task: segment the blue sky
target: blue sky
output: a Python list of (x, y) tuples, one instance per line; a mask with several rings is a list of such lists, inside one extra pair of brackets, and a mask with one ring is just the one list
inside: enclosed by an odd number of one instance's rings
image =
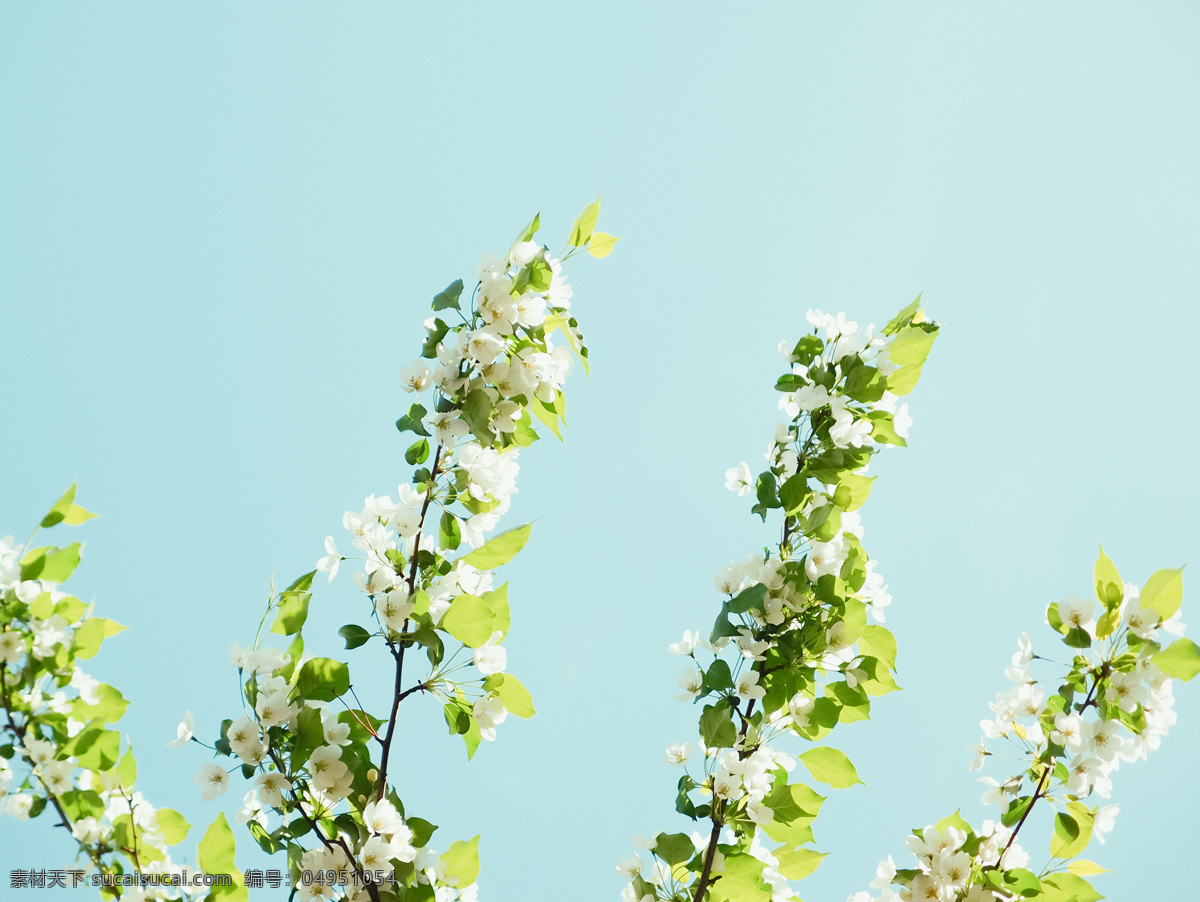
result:
[[(91, 670), (126, 692), (143, 793), (202, 825), (217, 813), (191, 783), (200, 749), (163, 749), (185, 707), (210, 731), (238, 706), (228, 644), (252, 638), (269, 583), (310, 569), (345, 510), (405, 479), (397, 370), (414, 356), (430, 296), (510, 239), (538, 208), (554, 245), (583, 204), (604, 192), (601, 227), (624, 238), (611, 258), (574, 266), (575, 309), (592, 348), (592, 378), (572, 377), (566, 445), (541, 443), (525, 456), (510, 523), (537, 519), (532, 542), (507, 573), (514, 614), (509, 666), (533, 691), (541, 716), (511, 725), (468, 766), (432, 706), (406, 711), (398, 783), (410, 808), (442, 825), (442, 841), (482, 833), (485, 899), (615, 899), (632, 833), (679, 828), (663, 746), (692, 735), (695, 712), (672, 701), (679, 665), (665, 646), (715, 614), (712, 574), (773, 536), (722, 483), (727, 466), (760, 460), (775, 421), (776, 344), (799, 336), (809, 305), (880, 323), (920, 292), (944, 329), (914, 397), (912, 447), (881, 458), (863, 540), (891, 584), (902, 692), (880, 700), (873, 721), (838, 731), (867, 786), (834, 794), (816, 825), (819, 848), (833, 852), (800, 894), (833, 901), (866, 886), (880, 857), (902, 854), (905, 833), (959, 808), (978, 821), (980, 788), (964, 765), (1020, 631), (1046, 637), (1044, 605), (1087, 588), (1099, 540), (1129, 580), (1196, 558), (1194, 337), (1198, 322), (1197, 11), (1181, 4), (857, 4), (847, 7), (640, 4), (479, 6), (208, 4), (7, 5), (0, 12), (0, 325), (6, 412), (0, 449), (0, 533), (22, 534), (76, 478), (80, 502), (104, 516), (75, 532), (88, 543), (74, 589), (131, 630), (110, 642)], [(1117, 774), (1118, 828), (1091, 856), (1117, 871), (1096, 882), (1112, 898), (1183, 897), (1192, 840), (1178, 829), (1197, 804), (1193, 751), (1200, 740), (1200, 689), (1177, 686), (1179, 725), (1152, 759)], [(0, 820), (0, 870), (62, 863), (72, 847), (49, 826)], [(336, 631), (359, 602), (349, 581), (337, 581), (314, 602), (309, 648), (339, 656)], [(358, 682), (386, 684), (386, 662), (368, 649), (348, 654)]]

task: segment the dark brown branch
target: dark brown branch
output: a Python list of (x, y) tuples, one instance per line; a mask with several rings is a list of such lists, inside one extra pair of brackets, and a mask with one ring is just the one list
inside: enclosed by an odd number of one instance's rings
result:
[[(406, 694), (402, 689), (404, 655), (407, 645), (403, 638), (409, 628), (407, 619), (403, 625), (402, 639), (392, 650), (395, 662), (394, 694), (386, 732), (382, 743), (381, 758), (376, 799), (383, 799), (386, 792), (388, 770), (392, 743), (394, 736), (400, 704)], [(422, 507), (418, 529), (415, 535), (409, 574), (407, 580), (410, 598), (416, 594), (416, 578), (421, 540), (429, 507), (432, 501), (440, 466), (443, 446), (439, 444), (436, 450), (428, 486)]]

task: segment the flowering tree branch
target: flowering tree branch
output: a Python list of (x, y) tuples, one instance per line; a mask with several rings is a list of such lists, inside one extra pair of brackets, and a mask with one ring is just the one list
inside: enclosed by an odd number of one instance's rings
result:
[[(478, 872), (477, 837), (437, 852), (429, 842), (436, 826), (407, 812), (390, 776), (402, 702), (417, 692), (440, 701), (451, 734), (463, 737), (469, 759), (508, 716), (533, 717), (529, 692), (508, 670), (504, 640), (511, 625), (507, 584), (496, 585), (492, 573), (519, 553), (531, 533), (528, 524), (489, 538), (516, 492), (517, 453), (540, 438), (535, 420), (560, 438), (565, 411), (563, 387), (575, 357), (587, 367), (587, 350), (575, 319), (562, 264), (578, 252), (605, 257), (617, 239), (595, 230), (599, 202), (587, 206), (573, 225), (567, 247), (557, 258), (535, 240), (541, 217), (535, 217), (503, 257), (487, 254), (479, 264), (474, 290), (467, 296), (459, 279), (434, 297), (420, 358), (401, 371), (401, 388), (417, 398), (395, 425), (413, 438), (404, 459), (416, 469), (395, 497), (372, 495), (342, 519), (358, 555), (354, 579), (365, 600), (366, 625), (348, 622), (339, 632), (349, 650), (380, 638), (390, 654), (392, 692), (382, 719), (363, 709), (352, 692), (348, 664), (306, 654), (303, 633), (317, 571), (334, 579), (345, 557), (330, 536), (317, 568), (272, 597), (253, 644), (230, 650), (243, 682), (243, 713), (222, 723), (214, 749), (218, 757), (233, 757), (253, 784), (239, 817), (265, 852), (285, 852), (299, 899), (379, 899), (384, 891), (417, 900), (473, 900)], [(227, 790), (229, 769), (213, 761), (195, 776), (209, 799)], [(413, 668), (414, 645), (423, 649), (430, 671), (406, 690), (406, 668)], [(287, 649), (266, 644), (263, 629), (273, 613), (270, 633), (291, 639)], [(327, 706), (349, 695), (358, 706), (335, 714)], [(441, 317), (453, 314), (460, 320), (453, 326)]]
[[(999, 820), (986, 820), (977, 830), (957, 813), (908, 837), (905, 844), (918, 860), (915, 868), (897, 869), (891, 857), (880, 864), (872, 887), (880, 893), (859, 892), (849, 902), (937, 899), (941, 902), (997, 902), (1032, 897), (1049, 902), (1102, 899), (1086, 878), (1106, 869), (1080, 856), (1094, 837), (1101, 842), (1114, 825), (1118, 805), (1088, 805), (1092, 794), (1108, 800), (1119, 764), (1146, 758), (1174, 723), (1172, 680), (1191, 680), (1200, 670), (1200, 648), (1181, 634), (1182, 570), (1157, 570), (1141, 588), (1124, 581), (1102, 549), (1094, 569), (1095, 598), (1068, 597), (1047, 607), (1046, 621), (1074, 657), (1068, 665), (1035, 654), (1029, 635), (1023, 634), (1006, 676), (1014, 685), (991, 702), (993, 717), (980, 723), (984, 733), (969, 767), (979, 771), (993, 754), (987, 742), (1001, 740), (1012, 744), (1026, 768), (1002, 781), (985, 776), (984, 803), (999, 806)], [(1031, 856), (1016, 840), (1035, 811), (1048, 807), (1053, 813), (1049, 858), (1037, 873), (1030, 868)], [(1034, 666), (1055, 667), (1058, 674), (1034, 678)], [(1050, 694), (1045, 685), (1059, 686)]]
[[(708, 834), (662, 833), (634, 841), (654, 857), (649, 874), (639, 853), (618, 863), (618, 872), (630, 880), (621, 897), (629, 902), (686, 899), (695, 902), (790, 900), (789, 879), (801, 879), (816, 868), (824, 854), (811, 849), (811, 826), (824, 800), (807, 784), (787, 780), (799, 759), (814, 780), (839, 789), (861, 782), (850, 760), (834, 747), (817, 746), (794, 757), (771, 743), (788, 736), (812, 742), (824, 738), (838, 723), (866, 719), (871, 697), (894, 690), (895, 640), (881, 624), (890, 595), (860, 541), (863, 533), (858, 511), (868, 497), (874, 477), (865, 475), (871, 456), (885, 444), (904, 445), (911, 419), (898, 397), (913, 389), (939, 329), (913, 302), (879, 332), (815, 310), (807, 313), (814, 332), (781, 349), (791, 368), (776, 383), (789, 422), (778, 426), (767, 454), (768, 469), (755, 478), (745, 463), (726, 472), (727, 486), (741, 495), (754, 493), (753, 511), (765, 521), (775, 509), (782, 513), (781, 535), (774, 550), (730, 565), (716, 576), (717, 589), (726, 596), (712, 632), (705, 639), (689, 630), (670, 650), (693, 661), (680, 679), (680, 699), (705, 704), (698, 721), (702, 761), (695, 776), (687, 770), (678, 782), (677, 812), (712, 824)], [(696, 748), (692, 741), (667, 747), (667, 763), (685, 766)], [(706, 667), (696, 655), (699, 648), (712, 656)]]
[[(178, 811), (154, 808), (135, 788), (137, 769), (132, 749), (113, 726), (122, 718), (128, 704), (118, 689), (89, 677), (78, 663), (94, 656), (105, 640), (125, 627), (92, 614), (91, 608), (62, 588), (80, 561), (82, 545), (30, 547), (39, 531), (60, 525), (79, 525), (94, 516), (74, 502), (74, 485), (53, 506), (23, 545), (9, 538), (0, 540), (0, 703), (5, 713), (0, 735), (0, 809), (19, 822), (34, 819), (51, 806), (77, 846), (77, 858), (94, 869), (87, 879), (107, 898), (122, 898), (125, 888), (153, 881), (163, 898), (194, 898), (195, 871), (172, 860), (171, 848), (185, 841), (191, 827)], [(246, 899), (241, 875), (233, 865), (233, 838), (222, 814), (208, 829), (197, 850), (197, 862), (208, 875), (228, 875), (229, 884), (220, 888), (221, 898), (230, 902)], [(213, 894), (204, 889), (198, 894), (213, 899)], [(23, 769), (15, 772), (10, 760)]]

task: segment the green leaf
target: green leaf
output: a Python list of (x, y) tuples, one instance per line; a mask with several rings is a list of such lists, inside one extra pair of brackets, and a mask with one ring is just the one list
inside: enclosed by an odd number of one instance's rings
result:
[(888, 388), (887, 380), (876, 367), (859, 365), (852, 370), (845, 383), (845, 394), (854, 400), (865, 403), (869, 403), (880, 400)]
[(619, 238), (602, 232), (595, 232), (592, 236), (587, 248), (589, 254), (595, 258), (602, 258), (606, 257), (610, 254)]
[(296, 766), (302, 765), (315, 749), (325, 744), (321, 712), (317, 709), (309, 706), (303, 706), (300, 711), (298, 717), (291, 757)]
[(1036, 875), (1027, 869), (1015, 868), (1004, 872), (1005, 884), (1007, 888), (1020, 895), (1037, 895), (1041, 890), (1041, 882)]
[(506, 710), (518, 717), (525, 719), (533, 717), (536, 712), (530, 693), (516, 677), (510, 674), (497, 674), (493, 676), (503, 677), (494, 690), (503, 703)]
[(1141, 591), (1139, 599), (1141, 608), (1152, 608), (1158, 612), (1162, 620), (1167, 620), (1177, 612), (1180, 606), (1183, 592), (1182, 575), (1182, 568), (1178, 569), (1162, 569), (1155, 572), (1147, 581)]
[(790, 516), (798, 512), (811, 497), (811, 492), (808, 485), (807, 476), (799, 474), (789, 477), (779, 488), (779, 498), (782, 503), (785, 514)]
[(559, 424), (559, 417), (557, 411), (547, 405), (538, 399), (534, 399), (530, 404), (528, 408), (537, 418), (541, 422), (548, 427), (555, 436), (561, 441), (563, 440)]
[(1068, 864), (1068, 869), (1073, 875), (1084, 877), (1096, 875), (1102, 873), (1110, 873), (1111, 870), (1103, 867), (1093, 861), (1085, 859), (1078, 859)]
[(815, 779), (834, 788), (846, 788), (862, 782), (849, 758), (843, 752), (831, 747), (816, 747), (798, 756)]
[(847, 503), (842, 504), (842, 498), (838, 497), (837, 504), (844, 511), (853, 511), (859, 509), (869, 497), (875, 477), (867, 477), (849, 473), (840, 477), (839, 494), (844, 488), (848, 493)]
[(277, 839), (256, 821), (250, 821), (247, 825), (249, 831), (252, 837), (264, 851), (269, 854), (273, 854), (281, 850), (285, 844), (282, 840)]
[(569, 243), (572, 247), (583, 247), (587, 245), (593, 234), (598, 218), (600, 200), (599, 196), (596, 201), (588, 204), (574, 221), (570, 234)]
[(872, 411), (867, 418), (873, 423), (872, 436), (876, 441), (900, 447), (907, 447), (907, 441), (895, 432), (893, 421), (893, 415), (885, 411)]
[(409, 447), (405, 453), (405, 459), (408, 464), (413, 465), (423, 464), (428, 458), (430, 449), (428, 440), (424, 438), (420, 438)]
[(1091, 646), (1091, 637), (1089, 633), (1081, 627), (1072, 627), (1066, 634), (1063, 641), (1067, 646), (1075, 648), (1087, 648)]
[(728, 705), (724, 704), (706, 706), (700, 718), (699, 726), (702, 739), (708, 748), (721, 748), (732, 747), (737, 738), (737, 732), (732, 722), (732, 712)]
[(494, 615), (493, 626), (493, 632), (497, 630), (501, 632), (501, 639), (507, 636), (511, 623), (510, 607), (507, 598), (507, 582), (481, 598)]
[(496, 536), (479, 548), (462, 557), (461, 561), (481, 570), (492, 570), (510, 561), (522, 549), (529, 539), (532, 527), (531, 523), (507, 531)]
[(284, 593), (308, 591), (311, 587), (317, 571), (314, 569), (296, 578), (288, 587)]
[(108, 770), (117, 762), (120, 746), (120, 732), (112, 730), (106, 730), (103, 720), (93, 720), (80, 732), (61, 746), (58, 755), (61, 761), (72, 756), (77, 758), (79, 766), (99, 770)]
[(438, 538), (440, 547), (450, 551), (457, 549), (461, 543), (461, 529), (458, 518), (448, 511), (444, 511), (439, 521)]
[(104, 816), (106, 805), (97, 792), (90, 790), (70, 790), (59, 795), (58, 799), (69, 819), (73, 821), (89, 816), (99, 819)]
[(97, 515), (77, 505), (71, 505), (64, 517), (63, 522), (68, 525), (79, 525), (88, 520), (96, 517)]
[(527, 241), (531, 240), (533, 236), (540, 229), (540, 211), (527, 225), (518, 236), (514, 242), (514, 245), (523, 241)]
[(39, 579), (53, 583), (62, 583), (73, 573), (80, 560), (80, 543), (73, 543), (65, 548), (43, 547), (30, 552), (21, 560), (21, 576), (22, 580)]
[(782, 503), (779, 499), (776, 478), (771, 472), (767, 471), (760, 474), (755, 482), (756, 497), (761, 504), (770, 509), (781, 507)]
[(790, 880), (801, 880), (811, 875), (818, 867), (827, 854), (810, 849), (785, 847), (774, 852), (779, 863), (778, 869), (783, 876)]
[(921, 294), (914, 301), (900, 311), (882, 330), (883, 334), (888, 335), (893, 335), (910, 324), (915, 314), (918, 312), (921, 299)]
[(725, 864), (719, 880), (713, 883), (705, 902), (769, 902), (773, 895), (771, 887), (764, 882), (761, 876), (765, 866), (763, 862), (746, 853), (725, 854)]
[(332, 701), (348, 691), (350, 683), (348, 665), (327, 658), (313, 658), (303, 664), (297, 680), (296, 690), (299, 698), (310, 700)]
[(285, 590), (280, 596), (280, 605), (271, 629), (271, 633), (281, 635), (293, 635), (300, 632), (307, 618), (311, 593), (304, 591)]
[(221, 874), (230, 873), (234, 870), (235, 838), (222, 811), (207, 829), (197, 848), (197, 866), (200, 871), (209, 874)]
[(164, 838), (166, 845), (175, 845), (184, 841), (189, 833), (191, 825), (179, 812), (169, 808), (162, 808), (157, 811), (156, 816), (158, 829)]
[(479, 873), (478, 843), (479, 835), (468, 841), (454, 841), (441, 857), (441, 862), (445, 872), (444, 881), (450, 885), (461, 889), (475, 882)]
[(447, 288), (435, 295), (431, 306), (434, 311), (451, 308), (455, 309), (459, 309), (459, 299), (464, 286), (462, 279), (458, 279), (447, 286)]
[(1191, 680), (1200, 670), (1200, 648), (1189, 638), (1179, 638), (1173, 642), (1165, 649), (1155, 654), (1151, 660), (1161, 670), (1169, 676), (1181, 679), (1186, 682)]
[(704, 684), (709, 692), (718, 692), (732, 690), (734, 686), (731, 670), (727, 662), (721, 659), (715, 659), (704, 674)]
[[(1057, 873), (1041, 881), (1041, 887), (1043, 891), (1043, 897), (1051, 902), (1098, 902), (1106, 897), (1096, 891), (1088, 881), (1073, 873)], [(1046, 887), (1051, 887), (1059, 892), (1052, 894), (1045, 892)]]
[(1101, 545), (1097, 560), (1094, 567), (1094, 575), (1096, 594), (1097, 599), (1110, 610), (1118, 606), (1123, 598), (1124, 591), (1123, 582), (1117, 569), (1106, 555)]
[(655, 839), (654, 853), (660, 858), (671, 865), (679, 864), (689, 861), (696, 853), (696, 848), (690, 836), (683, 833), (675, 834), (659, 834)]
[(469, 732), (472, 720), (471, 712), (465, 702), (461, 702), (455, 698), (443, 705), (443, 716), (451, 735), (460, 735)]
[(54, 505), (40, 523), (40, 528), (49, 528), (60, 522), (64, 522), (69, 525), (78, 525), (96, 516), (96, 515), (73, 503), (77, 484), (73, 484)]
[(888, 347), (890, 361), (900, 367), (887, 377), (888, 389), (896, 395), (904, 395), (911, 391), (919, 379), (923, 365), (938, 333), (910, 325), (898, 332)]
[(396, 421), (396, 427), (400, 432), (410, 431), (418, 435), (428, 437), (430, 434), (425, 427), (423, 419), (427, 413), (426, 408), (418, 403), (413, 403), (407, 413)]
[(106, 618), (89, 617), (74, 631), (73, 642), (76, 658), (87, 659), (93, 657), (98, 651), (104, 639), (113, 636), (127, 628)]
[(858, 641), (859, 648), (863, 655), (875, 657), (892, 669), (895, 669), (895, 662), (897, 650), (896, 640), (892, 633), (884, 627), (872, 624), (864, 627)]
[(1078, 802), (1069, 802), (1067, 812), (1060, 812), (1055, 815), (1054, 832), (1050, 844), (1051, 857), (1066, 859), (1072, 858), (1080, 854), (1087, 848), (1092, 836), (1093, 816), (1089, 808)]
[(1063, 812), (1059, 812), (1055, 814), (1054, 827), (1054, 836), (1051, 843), (1052, 855), (1056, 857), (1070, 857), (1069, 855), (1057, 854), (1055, 850), (1061, 851), (1075, 842), (1080, 837), (1080, 826), (1071, 815)]
[(824, 798), (803, 783), (786, 783), (786, 772), (778, 771), (772, 792), (764, 799), (764, 804), (773, 811), (773, 820), (762, 829), (773, 840), (799, 846), (812, 839), (809, 826), (818, 814)]
[(133, 755), (131, 748), (127, 748), (114, 770), (120, 781), (120, 786), (126, 790), (131, 790), (134, 786), (136, 782), (137, 772), (136, 761)]
[(433, 360), (437, 357), (437, 347), (449, 332), (449, 327), (441, 318), (434, 318), (432, 326), (427, 328), (427, 336), (422, 346), (421, 358)]
[(494, 408), (492, 399), (487, 392), (477, 387), (467, 392), (462, 404), (462, 417), (476, 436), (483, 436), (492, 435), (489, 425)]
[(471, 648), (480, 648), (491, 638), (495, 628), (496, 616), (484, 600), (474, 595), (462, 595), (454, 599), (441, 622), (441, 627), (453, 637)]
[(128, 702), (118, 690), (107, 684), (101, 684), (97, 690), (98, 700), (95, 705), (87, 706), (85, 710), (89, 719), (97, 719), (110, 724), (120, 720), (128, 706)]
[(347, 624), (339, 629), (338, 633), (345, 641), (345, 649), (353, 649), (359, 647), (364, 644), (370, 639), (372, 634), (362, 627), (355, 624)]
[(956, 810), (954, 813), (942, 819), (935, 824), (935, 829), (944, 833), (947, 827), (952, 826), (969, 836), (973, 831), (970, 825), (961, 815), (960, 811)]

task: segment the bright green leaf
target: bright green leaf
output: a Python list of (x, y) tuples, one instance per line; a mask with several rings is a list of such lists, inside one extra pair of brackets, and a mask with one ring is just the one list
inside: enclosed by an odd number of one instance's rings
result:
[(346, 664), (322, 657), (312, 659), (304, 663), (298, 676), (296, 690), (300, 699), (332, 701), (347, 692), (350, 684), (349, 671)]
[(834, 788), (846, 788), (862, 782), (849, 758), (843, 752), (831, 747), (816, 747), (798, 756), (815, 779)]
[(589, 254), (596, 258), (602, 258), (606, 257), (610, 254), (619, 238), (602, 232), (595, 232), (592, 236), (587, 249)]
[(164, 838), (166, 845), (175, 845), (184, 841), (189, 833), (191, 825), (179, 812), (169, 808), (160, 808), (156, 815), (158, 829)]
[(445, 874), (444, 881), (451, 886), (463, 888), (475, 882), (479, 873), (478, 843), (479, 835), (468, 841), (454, 841), (447, 851), (441, 855), (441, 861)]
[(492, 570), (510, 561), (527, 543), (533, 524), (526, 524), (499, 534), (479, 548), (462, 557), (461, 561), (481, 570)]
[(818, 867), (827, 853), (820, 852), (810, 849), (785, 847), (774, 851), (778, 861), (778, 869), (782, 875), (790, 880), (801, 880), (811, 875)]
[(1094, 567), (1094, 576), (1096, 596), (1100, 603), (1110, 610), (1120, 604), (1124, 593), (1123, 582), (1117, 569), (1104, 552), (1101, 545), (1097, 560)]
[(1169, 676), (1189, 681), (1200, 671), (1200, 648), (1189, 638), (1179, 638), (1173, 642), (1165, 649), (1153, 656), (1152, 661), (1161, 670)]
[(197, 848), (197, 867), (203, 872), (209, 874), (221, 874), (230, 873), (234, 870), (235, 838), (222, 811), (207, 829)]
[(1182, 569), (1161, 569), (1152, 574), (1143, 587), (1139, 597), (1140, 607), (1155, 609), (1163, 620), (1167, 620), (1177, 612), (1180, 606), (1183, 592)]
[(442, 618), (441, 627), (457, 640), (472, 648), (480, 648), (491, 638), (495, 628), (496, 615), (484, 600), (474, 595), (462, 595), (453, 600), (449, 609)]
[(587, 205), (575, 220), (570, 233), (569, 244), (574, 247), (583, 247), (587, 245), (593, 234), (598, 217), (600, 198)]

